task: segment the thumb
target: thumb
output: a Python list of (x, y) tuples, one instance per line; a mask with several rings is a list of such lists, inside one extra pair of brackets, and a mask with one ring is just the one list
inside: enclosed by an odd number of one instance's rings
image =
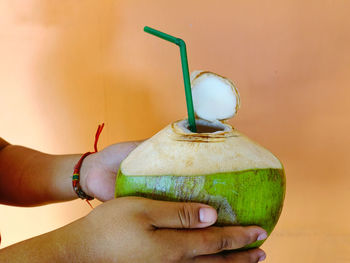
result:
[(142, 142), (140, 141), (131, 141), (129, 142), (123, 142), (114, 144), (107, 147), (95, 155), (99, 157), (98, 158), (100, 165), (107, 170), (113, 171), (115, 173), (118, 171), (120, 164), (129, 154), (132, 151)]
[(152, 203), (147, 206), (146, 214), (151, 221), (152, 225), (158, 228), (200, 228), (207, 227), (215, 223), (217, 219), (217, 213), (215, 209), (207, 205), (198, 203), (180, 202), (168, 202), (162, 201), (148, 200)]

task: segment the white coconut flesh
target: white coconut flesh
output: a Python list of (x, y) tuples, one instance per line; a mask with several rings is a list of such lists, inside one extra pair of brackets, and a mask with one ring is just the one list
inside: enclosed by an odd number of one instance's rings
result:
[(199, 118), (210, 121), (225, 120), (233, 117), (239, 107), (240, 103), (239, 94), (231, 81), (226, 78), (211, 72), (203, 71), (194, 71), (191, 75), (191, 81), (193, 104), (195, 113)]
[[(231, 172), (255, 169), (263, 169), (267, 168), (278, 169), (282, 169), (282, 165), (274, 155), (242, 134), (232, 128), (230, 125), (221, 123), (221, 130), (209, 133), (193, 133), (188, 130), (188, 125), (187, 120), (182, 120), (169, 125), (152, 137), (141, 144), (134, 150), (129, 155), (121, 164), (121, 172), (127, 176), (151, 176), (168, 175), (183, 176), (206, 175), (217, 173)], [(206, 122), (208, 126), (214, 124)], [(199, 121), (204, 124), (205, 120)]]

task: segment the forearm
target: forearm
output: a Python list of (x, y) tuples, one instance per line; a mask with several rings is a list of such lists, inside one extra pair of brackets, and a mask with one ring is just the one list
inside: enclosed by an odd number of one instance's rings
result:
[(7, 145), (0, 150), (0, 202), (4, 204), (23, 206), (31, 206), (63, 201), (71, 200), (77, 197), (71, 186), (71, 178), (74, 166), (80, 158), (80, 155), (51, 155), (20, 146), (11, 145)]
[[(35, 237), (15, 244), (0, 250), (0, 262), (23, 263), (38, 263), (55, 262), (59, 263), (72, 262), (88, 262), (85, 257), (90, 252), (81, 236), (82, 233), (85, 237), (87, 229), (82, 228), (80, 222), (85, 219), (83, 218), (57, 230)], [(85, 261), (81, 261), (82, 257)]]

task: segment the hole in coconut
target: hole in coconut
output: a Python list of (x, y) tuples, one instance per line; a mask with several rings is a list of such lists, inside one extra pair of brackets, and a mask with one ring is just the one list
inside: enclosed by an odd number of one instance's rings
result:
[[(197, 132), (195, 133), (219, 133), (224, 132), (232, 130), (231, 129), (229, 126), (225, 125), (218, 121), (216, 122), (210, 122), (205, 120), (199, 119), (197, 119), (196, 122)], [(178, 124), (182, 129), (185, 133), (192, 134), (194, 133), (190, 130), (188, 121), (186, 120), (183, 121), (179, 122)]]
[[(200, 124), (196, 123), (197, 133), (212, 133), (220, 131), (224, 131), (224, 127), (211, 126), (203, 124), (203, 123)], [(189, 131), (189, 125), (185, 127), (188, 129)]]

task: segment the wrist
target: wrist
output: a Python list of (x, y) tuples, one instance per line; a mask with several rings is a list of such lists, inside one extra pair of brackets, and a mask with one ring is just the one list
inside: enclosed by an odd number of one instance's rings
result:
[(48, 202), (54, 202), (69, 201), (77, 198), (77, 195), (74, 190), (72, 186), (72, 178), (74, 167), (80, 159), (82, 155), (78, 154), (71, 155), (50, 155), (50, 166), (47, 170), (51, 172), (52, 176), (46, 177), (47, 181), (45, 181), (47, 184), (45, 188), (48, 196), (44, 199)]
[(89, 189), (88, 184), (88, 183), (92, 168), (94, 166), (95, 158), (95, 154), (97, 153), (93, 153), (84, 158), (80, 170), (80, 185), (83, 191), (88, 195), (92, 197), (94, 197), (94, 193)]

